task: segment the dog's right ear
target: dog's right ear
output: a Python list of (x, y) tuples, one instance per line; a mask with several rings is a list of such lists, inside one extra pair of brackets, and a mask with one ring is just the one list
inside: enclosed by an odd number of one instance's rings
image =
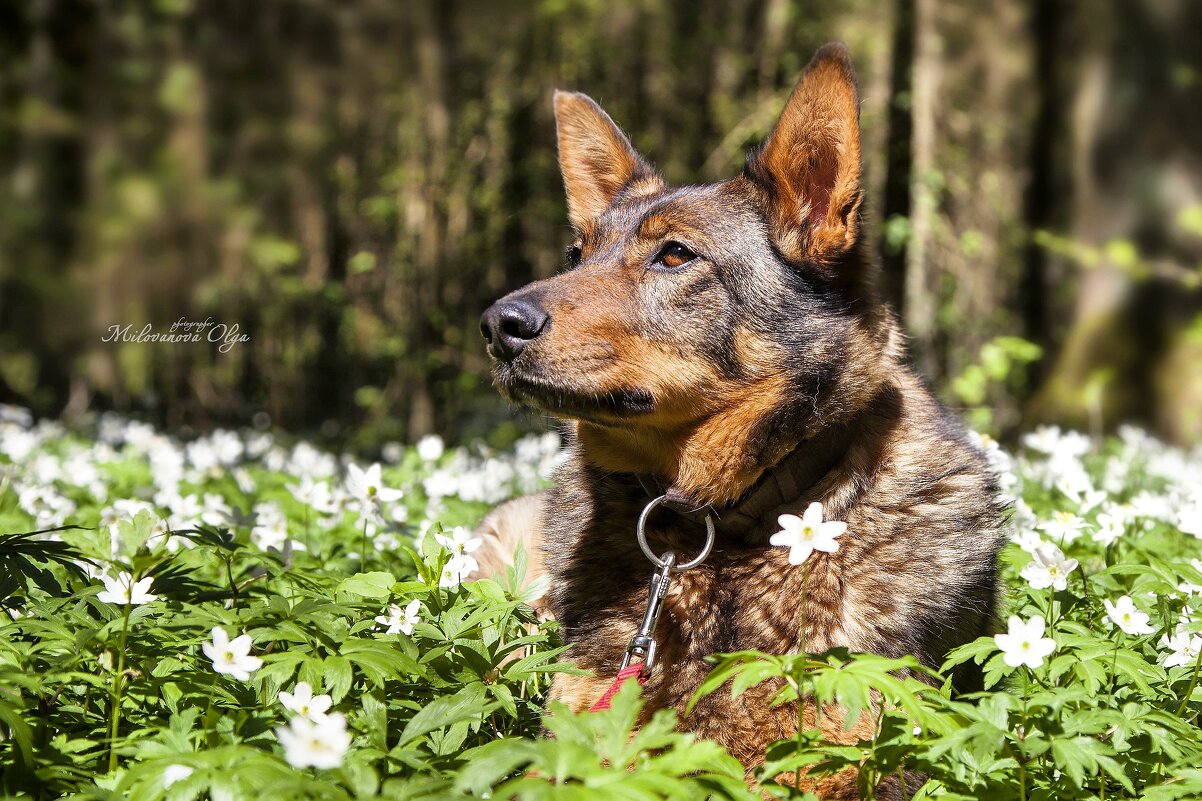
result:
[(594, 101), (583, 93), (556, 91), (554, 97), (559, 159), (567, 197), (570, 223), (578, 230), (602, 214), (624, 188), (636, 181), (661, 182), (656, 172), (634, 149), (627, 138), (603, 109)]

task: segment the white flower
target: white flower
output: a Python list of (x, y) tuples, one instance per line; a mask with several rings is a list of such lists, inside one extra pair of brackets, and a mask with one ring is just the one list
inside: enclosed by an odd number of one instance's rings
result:
[(1059, 427), (1046, 425), (1037, 427), (1034, 431), (1022, 436), (1022, 444), (1031, 449), (1047, 454), (1055, 452), (1061, 433)]
[(235, 432), (217, 428), (209, 437), (209, 443), (218, 461), (226, 465), (232, 465), (242, 457), (244, 448), (241, 440)]
[(1024, 436), (1021, 441), (1025, 446), (1048, 456), (1048, 468), (1053, 479), (1079, 469), (1078, 458), (1089, 451), (1091, 443), (1088, 437), (1077, 432), (1062, 432), (1057, 426), (1041, 426), (1034, 431)]
[(1194, 664), (1202, 650), (1202, 635), (1190, 633), (1179, 629), (1173, 636), (1161, 638), (1161, 645), (1168, 649), (1171, 653), (1165, 655), (1163, 662), (1165, 668)]
[(465, 527), (457, 526), (452, 529), (449, 534), (435, 534), (435, 541), (456, 557), (466, 557), (475, 563), (474, 558), (468, 556), (483, 544), (483, 538), (475, 537)]
[(127, 572), (121, 572), (116, 578), (104, 577), (105, 590), (96, 595), (99, 600), (109, 604), (138, 606), (155, 600), (159, 597), (149, 592), (153, 581), (153, 577), (146, 577), (134, 583), (131, 574)]
[(265, 432), (257, 432), (250, 435), (246, 438), (245, 445), (246, 454), (252, 458), (259, 458), (271, 448), (274, 442), (274, 438), (272, 434)]
[(273, 549), (282, 550), (288, 540), (288, 532), (287, 519), (278, 505), (274, 503), (267, 502), (258, 504), (254, 508), (256, 519), (256, 524), (251, 531), (251, 536), (256, 545), (263, 550)]
[(218, 526), (227, 525), (233, 514), (233, 510), (221, 495), (214, 493), (206, 493), (203, 497), (203, 505), (200, 517), (203, 523), (210, 526)]
[(299, 484), (289, 484), (285, 487), (297, 501), (312, 508), (320, 514), (332, 514), (337, 511), (337, 504), (334, 499), (329, 485), (326, 481), (315, 479), (307, 475), (301, 477)]
[(381, 468), (378, 463), (364, 470), (352, 463), (348, 465), (348, 473), (345, 483), (346, 491), (358, 508), (359, 514), (359, 525), (364, 526), (369, 533), (374, 533), (377, 526), (383, 523), (382, 503), (399, 500), (403, 494), (400, 490), (387, 488), (382, 485)]
[(1031, 552), (1042, 543), (1042, 538), (1034, 529), (1037, 519), (1034, 513), (1028, 504), (1019, 497), (1014, 503), (1012, 514), (1006, 524), (1006, 529), (1009, 533), (1011, 541), (1016, 543), (1024, 550)]
[(340, 713), (332, 713), (314, 720), (301, 716), (293, 717), (288, 727), (278, 727), (275, 732), (284, 748), (286, 761), (295, 768), (311, 767), (332, 769), (340, 766), (351, 742), (351, 735), (347, 730), (345, 717)]
[(1166, 496), (1145, 490), (1139, 493), (1130, 499), (1129, 503), (1134, 517), (1148, 518), (1169, 523), (1180, 522), (1175, 520), (1171, 502)]
[(1033, 589), (1043, 589), (1051, 587), (1058, 591), (1066, 590), (1068, 575), (1079, 566), (1077, 560), (1067, 558), (1055, 544), (1047, 543), (1036, 548), (1033, 553), (1033, 560), (1021, 570), (1021, 575)]
[(1093, 487), (1090, 477), (1084, 470), (1069, 472), (1056, 483), (1056, 488), (1077, 504), (1082, 513), (1086, 512), (1106, 500), (1108, 494)]
[(386, 634), (392, 634), (403, 633), (407, 635), (411, 635), (415, 626), (420, 620), (419, 612), (421, 607), (420, 601), (414, 598), (403, 610), (398, 604), (390, 604), (387, 615), (377, 616), (374, 621), (386, 628)]
[(805, 562), (815, 550), (833, 554), (840, 547), (836, 539), (847, 530), (847, 523), (839, 521), (824, 521), (822, 505), (818, 502), (812, 502), (808, 507), (802, 517), (786, 513), (777, 518), (782, 530), (772, 535), (769, 540), (772, 545), (790, 548), (788, 560), (791, 565), (799, 565)]
[(182, 496), (176, 491), (161, 491), (155, 495), (155, 503), (167, 510), (167, 525), (173, 530), (188, 529), (195, 528), (200, 522), (204, 509), (197, 495), (193, 494)]
[(325, 694), (314, 696), (310, 685), (306, 682), (298, 682), (295, 687), (293, 694), (280, 690), (278, 697), (281, 704), (287, 709), (297, 714), (314, 720), (326, 714), (332, 704), (331, 695)]
[(0, 429), (0, 453), (6, 455), (15, 463), (19, 463), (26, 459), (31, 452), (39, 444), (37, 436), (31, 433), (15, 427), (6, 426)]
[(457, 494), (459, 485), (459, 481), (451, 469), (435, 470), (430, 476), (423, 480), (423, 488), (427, 496), (432, 499), (439, 499)]
[(216, 672), (230, 675), (239, 680), (246, 681), (250, 679), (250, 674), (262, 666), (262, 659), (249, 655), (252, 644), (250, 636), (244, 634), (231, 641), (225, 631), (218, 626), (212, 630), (212, 642), (202, 643), (202, 650), (210, 659)]
[(440, 576), (439, 586), (444, 588), (453, 589), (469, 579), (472, 573), (476, 571), (479, 566), (476, 560), (469, 555), (453, 556), (446, 564)]
[(1091, 534), (1094, 540), (1105, 547), (1109, 546), (1119, 539), (1124, 532), (1125, 524), (1123, 519), (1107, 512), (1097, 514), (1097, 529)]
[(1055, 650), (1056, 644), (1053, 639), (1043, 637), (1046, 627), (1045, 618), (1037, 615), (1024, 623), (1019, 616), (1010, 616), (1008, 626), (1008, 633), (995, 635), (995, 643), (1002, 652), (1005, 664), (1011, 667), (1026, 665), (1031, 668), (1036, 668), (1043, 664), (1045, 658)]
[(1031, 554), (1044, 544), (1044, 541), (1038, 532), (1031, 530), (1015, 531), (1011, 536), (1011, 541), (1018, 545), (1021, 549)]
[(52, 486), (32, 485), (23, 486), (17, 485), (18, 506), (35, 519), (35, 525), (40, 529), (53, 528), (63, 525), (76, 509), (76, 505), (73, 501), (57, 492)]
[(1202, 499), (1196, 498), (1190, 505), (1179, 510), (1177, 524), (1180, 531), (1191, 536), (1202, 539)]
[(195, 470), (202, 472), (206, 472), (219, 465), (220, 461), (216, 452), (209, 441), (201, 439), (189, 444), (185, 448), (188, 461)]
[(1111, 623), (1130, 635), (1152, 634), (1153, 629), (1149, 624), (1149, 615), (1137, 609), (1129, 595), (1122, 595), (1117, 602), (1112, 602), (1108, 599), (1104, 599), (1104, 605), (1107, 611), (1107, 617)]
[(257, 488), (257, 483), (249, 471), (244, 467), (238, 466), (231, 472), (240, 490), (247, 495), (253, 495)]
[(1039, 523), (1036, 527), (1045, 533), (1047, 538), (1061, 541), (1065, 543), (1071, 543), (1079, 537), (1082, 529), (1085, 525), (1085, 521), (1076, 515), (1068, 512), (1059, 511), (1054, 513), (1050, 519)]
[(383, 502), (392, 502), (400, 499), (403, 494), (401, 490), (385, 488), (382, 483), (381, 466), (377, 463), (364, 470), (352, 463), (348, 467), (348, 474), (346, 480), (346, 488), (349, 494), (358, 500), (376, 503)]
[(434, 462), (441, 458), (445, 449), (444, 443), (441, 437), (432, 434), (423, 437), (417, 442), (416, 449), (418, 454), (421, 459), (426, 462)]
[(193, 768), (184, 765), (176, 764), (171, 764), (166, 767), (161, 774), (162, 782), (164, 788), (169, 787), (178, 781), (185, 779), (192, 775), (194, 771)]

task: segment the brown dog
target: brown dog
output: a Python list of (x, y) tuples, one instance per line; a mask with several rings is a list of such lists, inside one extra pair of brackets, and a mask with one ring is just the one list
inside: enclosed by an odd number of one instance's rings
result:
[[(733, 180), (702, 186), (669, 188), (598, 105), (582, 94), (556, 93), (559, 155), (576, 242), (567, 251), (569, 270), (506, 295), (486, 312), (481, 322), (502, 394), (565, 419), (571, 457), (550, 492), (495, 511), (485, 523), (497, 554), (521, 540), (540, 553), (550, 577), (549, 609), (562, 625), (573, 659), (596, 676), (557, 676), (551, 696), (578, 710), (589, 708), (608, 687), (644, 612), (651, 566), (635, 542), (635, 522), (653, 493), (664, 492), (675, 510), (710, 508), (717, 521), (716, 545), (705, 564), (676, 576), (657, 626), (658, 663), (644, 689), (649, 709), (675, 708), (682, 726), (720, 742), (749, 767), (762, 762), (765, 745), (794, 731), (796, 710), (770, 707), (768, 688), (753, 689), (733, 703), (726, 691), (710, 694), (686, 714), (686, 705), (708, 672), (707, 655), (744, 649), (797, 652), (802, 620), (809, 652), (838, 647), (887, 655), (911, 654), (935, 668), (950, 649), (986, 633), (994, 613), (1000, 511), (992, 475), (960, 427), (907, 366), (902, 333), (872, 288), (873, 269), (860, 236), (861, 170), (857, 85), (847, 50), (837, 43), (820, 48), (793, 92), (768, 140)], [(781, 513), (801, 514), (812, 501), (821, 501), (826, 518), (849, 524), (836, 553), (815, 552), (805, 563), (809, 579), (769, 542)], [(703, 529), (695, 516), (663, 510), (651, 517), (649, 540), (656, 553), (671, 548), (685, 561), (701, 548)], [(823, 798), (858, 798), (855, 777), (844, 774), (812, 785)], [(845, 733), (842, 719), (824, 716), (829, 738), (846, 742), (873, 734), (865, 720)], [(898, 796), (898, 787), (882, 784), (881, 797)]]

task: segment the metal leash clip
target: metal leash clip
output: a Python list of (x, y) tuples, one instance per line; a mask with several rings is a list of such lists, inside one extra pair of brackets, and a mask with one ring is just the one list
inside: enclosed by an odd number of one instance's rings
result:
[(642, 672), (644, 676), (649, 675), (655, 663), (656, 651), (656, 641), (653, 635), (655, 627), (663, 607), (663, 600), (667, 593), (671, 582), (671, 571), (675, 564), (675, 554), (670, 550), (662, 557), (662, 565), (653, 575), (650, 581), (648, 602), (642, 621), (637, 632), (630, 641), (626, 649), (620, 668), (624, 670), (636, 656), (643, 660)]
[(647, 605), (641, 624), (627, 646), (620, 669), (626, 669), (634, 658), (641, 658), (643, 663), (641, 674), (645, 677), (649, 676), (656, 659), (657, 648), (654, 631), (663, 607), (663, 601), (669, 589), (673, 571), (682, 572), (699, 565), (708, 557), (715, 540), (715, 526), (712, 514), (707, 513), (705, 520), (706, 530), (706, 541), (700, 554), (691, 561), (677, 565), (675, 553), (670, 550), (658, 557), (650, 548), (647, 542), (645, 528), (649, 514), (667, 497), (661, 495), (647, 504), (640, 516), (637, 527), (637, 539), (645, 555), (657, 568), (650, 579)]

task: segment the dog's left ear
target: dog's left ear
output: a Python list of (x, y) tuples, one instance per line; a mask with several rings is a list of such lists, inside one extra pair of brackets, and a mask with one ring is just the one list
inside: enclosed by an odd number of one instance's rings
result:
[(767, 142), (747, 162), (743, 173), (767, 195), (769, 214), (777, 246), (789, 258), (828, 263), (852, 247), (856, 239), (861, 198), (861, 163), (858, 94), (854, 69), (846, 46), (833, 42), (820, 48), (799, 80)]

